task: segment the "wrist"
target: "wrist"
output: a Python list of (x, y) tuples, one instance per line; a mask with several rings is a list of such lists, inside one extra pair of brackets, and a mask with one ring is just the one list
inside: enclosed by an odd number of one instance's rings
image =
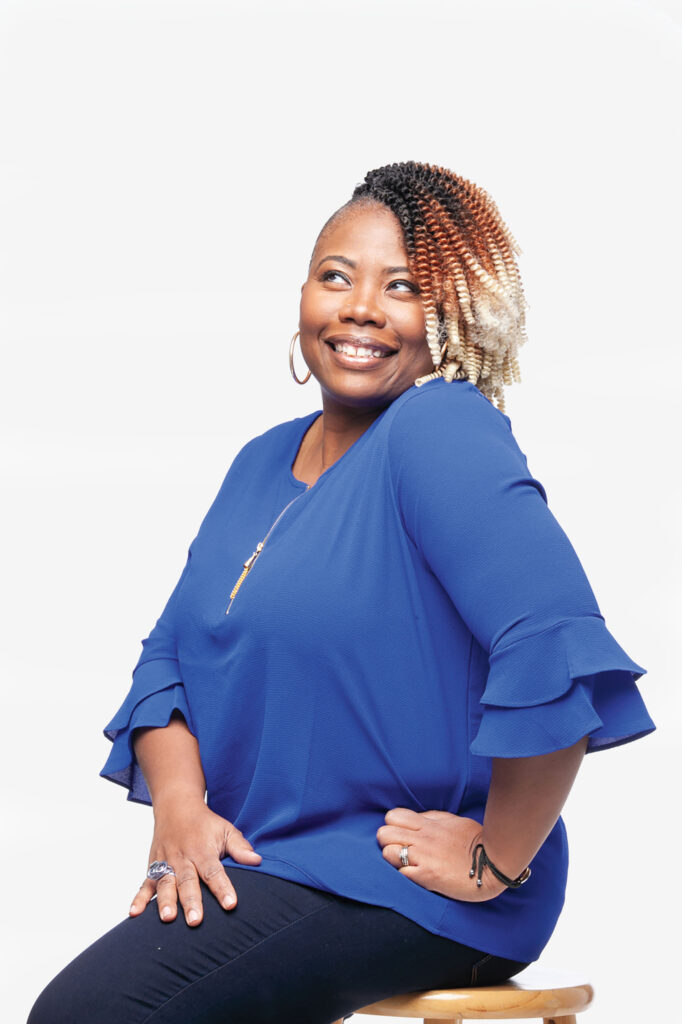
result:
[(154, 792), (152, 796), (152, 804), (155, 817), (161, 816), (181, 810), (205, 806), (205, 792), (198, 787), (182, 784), (168, 785)]
[(515, 849), (508, 843), (500, 842), (499, 838), (484, 828), (476, 842), (483, 844), (487, 857), (500, 872), (510, 879), (516, 879), (527, 867), (531, 858), (526, 856), (526, 851)]
[(478, 880), (479, 872), (479, 855), (481, 851), (476, 847), (483, 842), (482, 833), (478, 832), (471, 841), (468, 854), (468, 860), (466, 864), (467, 886), (470, 892), (469, 899), (475, 902), (483, 902), (494, 898), (502, 894), (508, 888), (489, 869), (484, 859), (484, 867), (481, 873), (480, 884)]
[[(477, 886), (492, 885), (501, 891), (507, 888), (517, 888), (530, 877), (531, 870), (527, 863), (516, 870), (516, 866), (509, 856), (504, 859), (504, 854), (493, 853), (494, 848), (483, 831), (472, 842), (470, 850), (472, 857), (471, 867), (469, 873), (470, 877), (475, 878)], [(509, 867), (514, 864), (513, 868)]]

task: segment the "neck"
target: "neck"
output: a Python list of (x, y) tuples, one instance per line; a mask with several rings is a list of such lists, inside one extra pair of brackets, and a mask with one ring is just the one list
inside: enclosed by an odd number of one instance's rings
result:
[(321, 461), (321, 472), (337, 461), (380, 415), (384, 408), (356, 408), (339, 405), (323, 395), (323, 414), (316, 422), (317, 433), (315, 449)]
[(341, 457), (369, 427), (382, 412), (383, 408), (356, 408), (338, 404), (323, 393), (323, 415), (317, 418), (307, 432), (296, 463), (301, 478), (308, 481), (315, 480)]

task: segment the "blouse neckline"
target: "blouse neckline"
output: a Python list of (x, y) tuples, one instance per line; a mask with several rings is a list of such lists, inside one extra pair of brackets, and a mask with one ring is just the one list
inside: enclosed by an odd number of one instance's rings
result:
[(299, 425), (294, 435), (293, 454), (288, 458), (287, 469), (288, 480), (296, 487), (306, 490), (312, 490), (338, 466), (346, 460), (352, 457), (352, 453), (360, 449), (365, 441), (384, 417), (385, 413), (414, 390), (416, 386), (412, 385), (385, 408), (370, 425), (349, 447), (335, 462), (320, 474), (315, 484), (310, 485), (296, 477), (293, 472), (293, 467), (300, 449), (303, 439), (308, 429), (318, 417), (322, 415), (323, 410), (317, 410), (301, 418), (297, 421)]

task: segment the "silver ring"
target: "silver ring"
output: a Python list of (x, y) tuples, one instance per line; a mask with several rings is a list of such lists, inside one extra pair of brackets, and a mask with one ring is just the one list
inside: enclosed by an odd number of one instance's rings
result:
[(147, 873), (147, 878), (157, 882), (162, 878), (168, 874), (175, 875), (174, 869), (165, 861), (154, 861), (149, 867)]
[(409, 866), (409, 850), (407, 845), (402, 846), (400, 854), (401, 864), (402, 868), (403, 867)]

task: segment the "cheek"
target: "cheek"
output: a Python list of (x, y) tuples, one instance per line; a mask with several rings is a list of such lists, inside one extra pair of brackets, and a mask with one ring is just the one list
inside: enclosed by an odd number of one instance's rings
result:
[(421, 301), (413, 306), (412, 311), (413, 321), (417, 326), (418, 333), (422, 335), (425, 339), (426, 334), (425, 323), (425, 315), (424, 308)]
[(426, 339), (425, 318), (422, 306), (413, 306), (406, 310), (400, 319), (400, 323), (396, 323), (396, 327), (400, 332), (405, 341), (416, 351), (426, 347)]
[(330, 318), (336, 306), (333, 295), (317, 292), (311, 288), (304, 288), (301, 296), (300, 309), (300, 324), (302, 330), (313, 330), (321, 328)]

